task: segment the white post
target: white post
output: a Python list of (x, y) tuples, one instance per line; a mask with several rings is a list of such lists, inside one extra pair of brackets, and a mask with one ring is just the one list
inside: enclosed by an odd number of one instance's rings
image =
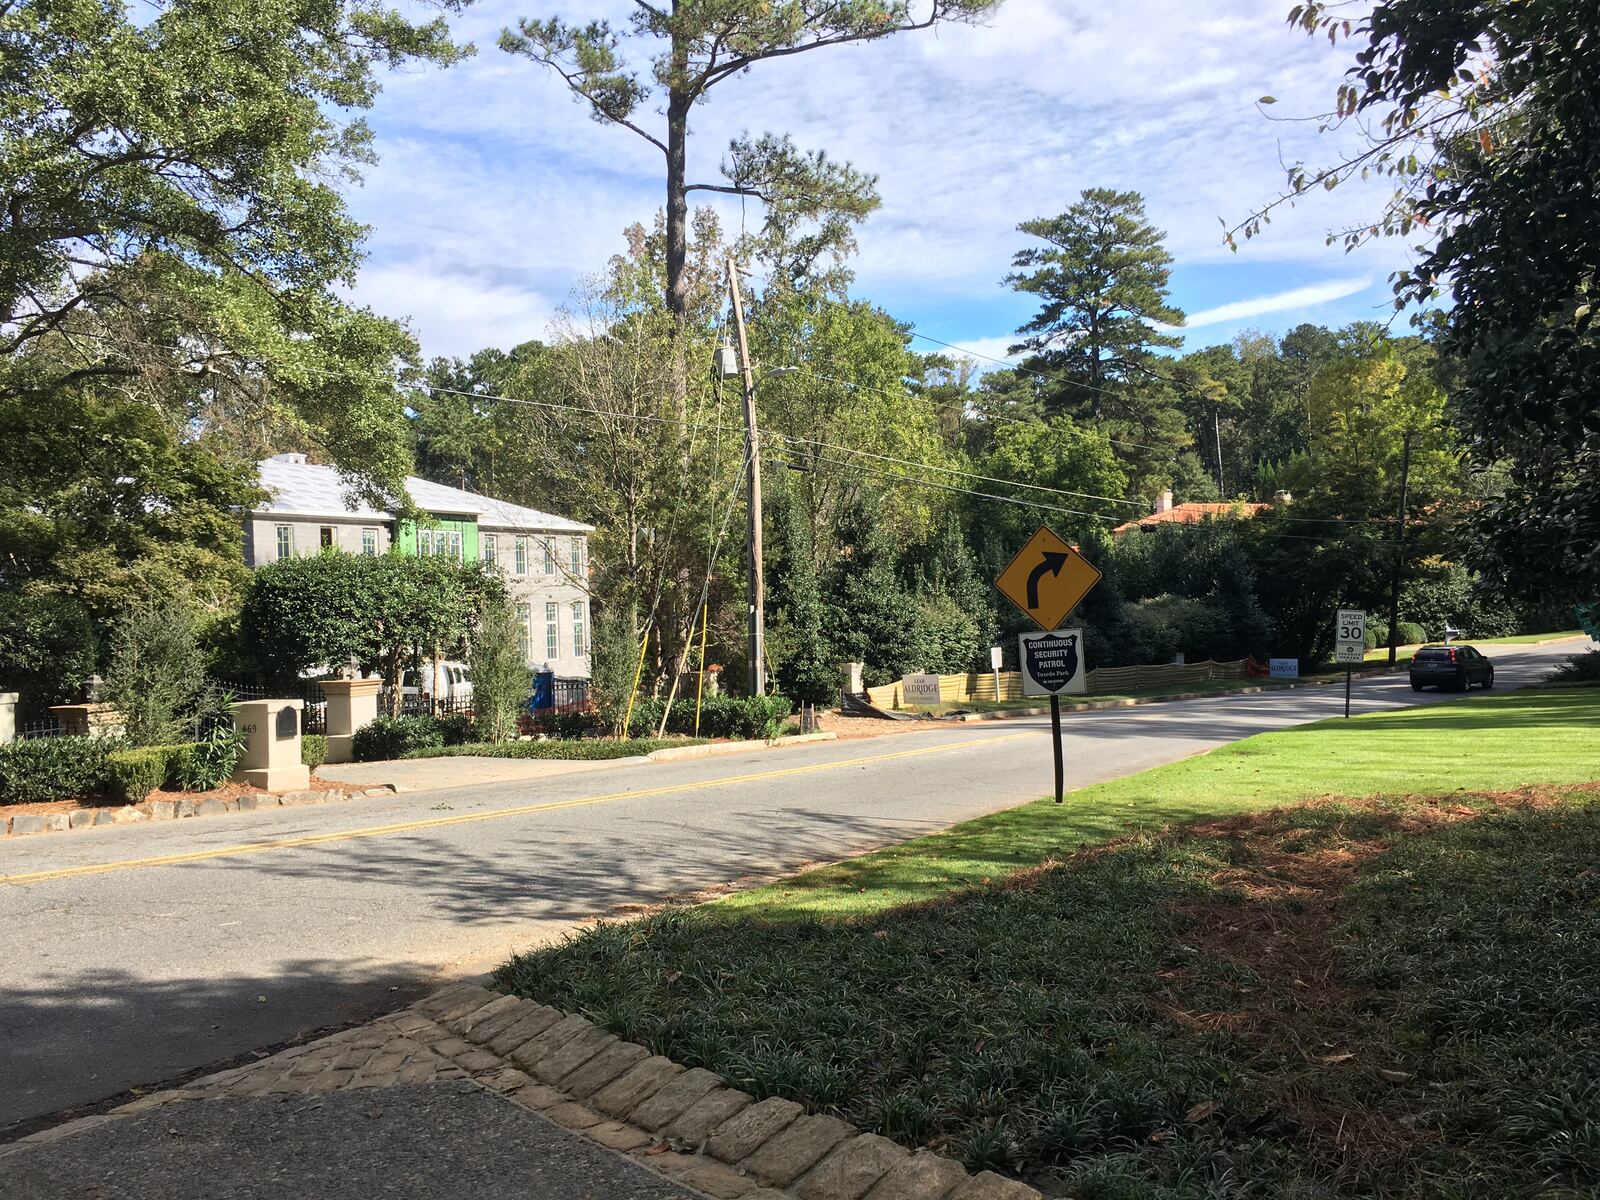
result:
[(16, 710), (20, 693), (10, 692), (0, 692), (0, 746), (16, 740)]

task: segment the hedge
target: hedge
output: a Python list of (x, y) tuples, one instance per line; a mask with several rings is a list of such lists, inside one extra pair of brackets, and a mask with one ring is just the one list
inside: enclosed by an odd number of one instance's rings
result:
[[(762, 739), (778, 736), (792, 710), (789, 698), (778, 695), (759, 697), (733, 697), (720, 695), (705, 698), (702, 704), (698, 736), (711, 738)], [(636, 738), (652, 736), (659, 727), (665, 700), (651, 697), (637, 701), (629, 723), (629, 735)], [(676, 699), (668, 718), (667, 732), (688, 735), (695, 734), (695, 705), (693, 697)]]
[(73, 736), (22, 739), (0, 747), (0, 805), (32, 803), (62, 799), (85, 798), (101, 793), (107, 785), (107, 756), (123, 747), (122, 741), (110, 738)]
[(445, 736), (440, 722), (431, 716), (418, 715), (395, 717), (379, 717), (356, 732), (352, 744), (352, 755), (358, 761), (379, 761), (406, 757), (417, 751), (441, 748), (445, 745)]
[(113, 750), (107, 757), (105, 791), (128, 804), (140, 803), (159, 787), (186, 788), (194, 772), (194, 759), (198, 743), (181, 743), (176, 745), (153, 746)]
[(624, 740), (589, 739), (569, 740), (519, 741), (500, 743), (472, 743), (456, 746), (441, 746), (419, 749), (406, 754), (407, 759), (460, 756), (504, 758), (597, 761), (645, 755), (658, 749), (705, 744), (708, 738), (636, 738)]
[(327, 736), (307, 734), (302, 736), (302, 763), (311, 770), (315, 770), (327, 761)]

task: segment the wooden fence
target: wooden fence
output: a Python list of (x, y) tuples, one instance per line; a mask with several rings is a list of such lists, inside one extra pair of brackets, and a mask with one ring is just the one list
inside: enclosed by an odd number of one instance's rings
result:
[[(1180, 688), (1214, 680), (1238, 678), (1244, 675), (1245, 659), (1232, 662), (1207, 661), (1198, 663), (1149, 665), (1094, 669), (1088, 672), (1086, 682), (1088, 695), (1122, 694), (1156, 688)], [(963, 704), (975, 701), (1015, 700), (1023, 698), (1021, 674), (1012, 670), (999, 672), (999, 694), (997, 698), (995, 672), (987, 671), (940, 676), (940, 702), (951, 704)], [(900, 680), (868, 689), (868, 698), (876, 707), (892, 709), (904, 707)]]

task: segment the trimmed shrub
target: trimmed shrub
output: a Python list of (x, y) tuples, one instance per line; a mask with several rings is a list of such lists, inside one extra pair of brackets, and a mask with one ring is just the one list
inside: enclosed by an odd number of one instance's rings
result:
[(478, 729), (475, 719), (463, 713), (453, 713), (436, 719), (445, 746), (459, 745), (482, 740), (478, 735)]
[(112, 796), (130, 805), (140, 803), (166, 781), (170, 748), (157, 746), (113, 751), (106, 758), (107, 789)]
[(1425, 643), (1429, 640), (1428, 635), (1423, 626), (1414, 622), (1402, 621), (1398, 623), (1398, 644), (1404, 645)]
[(327, 738), (323, 735), (303, 735), (301, 755), (303, 764), (314, 771), (326, 762), (327, 756)]
[(446, 742), (439, 722), (431, 716), (379, 717), (355, 733), (352, 746), (353, 757), (358, 761), (374, 761), (401, 758), (420, 750), (442, 749)]
[(568, 739), (593, 738), (602, 737), (611, 732), (611, 723), (594, 708), (584, 710), (556, 712), (542, 711), (533, 713), (526, 718), (528, 730), (546, 733), (555, 738)]
[[(778, 736), (792, 710), (792, 702), (786, 697), (775, 695), (760, 697), (732, 697), (719, 695), (705, 698), (702, 704), (698, 736), (711, 738), (764, 739)], [(654, 737), (659, 725), (664, 704), (663, 698), (641, 698), (635, 705), (629, 731), (632, 737)], [(667, 733), (692, 736), (695, 732), (695, 704), (692, 696), (675, 701), (668, 719)]]
[(0, 747), (0, 804), (17, 804), (95, 796), (104, 791), (107, 781), (107, 758), (110, 753), (123, 748), (126, 744), (116, 739), (93, 737), (53, 737), (20, 740)]

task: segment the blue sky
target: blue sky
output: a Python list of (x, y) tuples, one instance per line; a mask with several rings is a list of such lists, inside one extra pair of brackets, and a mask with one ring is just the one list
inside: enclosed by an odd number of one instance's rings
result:
[[(1358, 185), (1310, 198), (1232, 255), (1222, 243), (1219, 216), (1234, 221), (1281, 188), (1285, 160), (1325, 161), (1339, 149), (1311, 123), (1268, 119), (1313, 114), (1326, 106), (1353, 51), (1286, 28), (1287, 0), (1217, 0), (1200, 7), (1160, 0), (1008, 0), (988, 27), (955, 26), (768, 63), (718, 89), (697, 112), (690, 149), (691, 175), (710, 181), (727, 140), (740, 132), (781, 132), (879, 175), (884, 205), (861, 229), (855, 291), (931, 336), (1001, 355), (1030, 306), (1000, 282), (1023, 239), (1018, 221), (1061, 212), (1088, 186), (1139, 190), (1175, 257), (1172, 299), (1190, 315), (1189, 347), (1225, 342), (1245, 327), (1280, 332), (1304, 320), (1334, 325), (1389, 316), (1387, 275), (1403, 262), (1404, 247), (1388, 241), (1349, 255), (1324, 243), (1329, 228), (1369, 216), (1383, 200), (1382, 185)], [(662, 204), (660, 154), (628, 132), (595, 124), (546, 71), (495, 48), (497, 32), (520, 16), (626, 17), (627, 0), (479, 0), (456, 24), (480, 52), (459, 68), (394, 73), (370, 116), (380, 160), (349, 198), (355, 215), (373, 227), (355, 296), (381, 313), (408, 320), (429, 357), (539, 337), (584, 277), (600, 271), (631, 221), (648, 221)], [(727, 228), (740, 225), (739, 203), (719, 204)], [(1255, 101), (1267, 93), (1280, 101), (1264, 112)]]

